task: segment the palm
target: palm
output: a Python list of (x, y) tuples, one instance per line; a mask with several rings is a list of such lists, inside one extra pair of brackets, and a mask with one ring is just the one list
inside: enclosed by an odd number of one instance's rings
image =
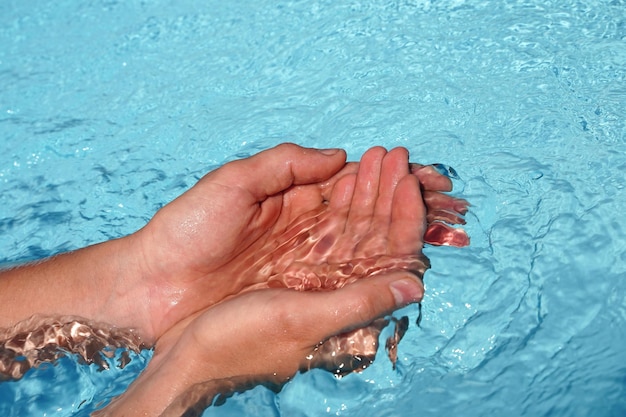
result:
[(399, 150), (388, 153), (381, 148), (375, 148), (366, 154), (361, 164), (348, 164), (329, 168), (314, 181), (282, 187), (274, 186), (279, 192), (257, 189), (249, 184), (233, 183), (232, 178), (244, 177), (245, 171), (237, 172), (218, 170), (209, 174), (187, 193), (164, 208), (146, 228), (151, 246), (149, 252), (158, 260), (150, 262), (162, 268), (156, 281), (152, 282), (155, 319), (162, 332), (183, 317), (214, 304), (247, 288), (282, 286), (304, 289), (319, 288), (337, 288), (350, 280), (393, 268), (412, 269), (425, 266), (415, 255), (420, 253), (426, 222), (426, 215), (418, 181), (409, 172), (405, 151)]

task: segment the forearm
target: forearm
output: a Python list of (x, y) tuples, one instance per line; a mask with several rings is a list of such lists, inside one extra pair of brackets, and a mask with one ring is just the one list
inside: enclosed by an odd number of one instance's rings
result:
[[(216, 357), (213, 361), (198, 360), (198, 353), (193, 351), (193, 343), (184, 343), (176, 349), (176, 355), (165, 354), (161, 355), (157, 345), (157, 351), (147, 367), (122, 395), (116, 398), (104, 408), (92, 414), (91, 417), (163, 417), (198, 416), (217, 399), (226, 398), (237, 392), (242, 392), (261, 384), (278, 391), (283, 384), (270, 381), (270, 377), (257, 377), (250, 375), (232, 376), (232, 364)], [(213, 370), (207, 372), (207, 367)]]
[(76, 316), (97, 322), (108, 323), (115, 327), (132, 328), (149, 339), (151, 330), (145, 323), (145, 312), (141, 310), (142, 303), (137, 303), (138, 297), (145, 296), (141, 283), (142, 275), (140, 258), (134, 242), (135, 238), (131, 236), (102, 243), (39, 261), (5, 270), (0, 272), (0, 328), (9, 328), (35, 315), (45, 317)]

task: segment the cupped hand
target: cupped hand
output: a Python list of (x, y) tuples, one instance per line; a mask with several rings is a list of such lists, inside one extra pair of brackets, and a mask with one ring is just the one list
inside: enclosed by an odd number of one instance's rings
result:
[(212, 402), (213, 397), (218, 394), (227, 395), (235, 390), (242, 390), (260, 383), (268, 383), (278, 387), (299, 371), (307, 370), (315, 366), (315, 348), (323, 341), (330, 337), (370, 323), (377, 318), (413, 302), (419, 302), (424, 294), (420, 280), (408, 272), (396, 271), (358, 281), (335, 291), (315, 292), (303, 292), (284, 289), (267, 289), (241, 294), (198, 313), (178, 323), (161, 337), (157, 343), (154, 355), (147, 368), (122, 396), (96, 415), (100, 416), (171, 415), (193, 415), (187, 411), (194, 408), (198, 413)]
[(148, 224), (136, 234), (142, 248), (142, 261), (146, 272), (141, 285), (147, 289), (150, 304), (147, 313), (152, 328), (144, 329), (155, 338), (184, 317), (240, 291), (246, 284), (234, 274), (251, 252), (268, 242), (294, 218), (320, 204), (322, 199), (319, 183), (325, 182), (345, 165), (345, 152), (338, 150), (323, 151), (304, 148), (291, 144), (284, 144), (245, 159), (230, 162), (203, 177), (194, 187), (160, 210)]
[[(421, 249), (428, 215), (441, 211), (442, 206), (455, 213), (455, 207), (466, 208), (456, 200), (439, 192), (448, 190), (451, 185), (448, 179), (425, 167), (409, 166), (407, 151), (400, 147), (390, 152), (378, 147), (367, 151), (360, 163), (345, 164), (345, 153), (340, 150), (313, 150), (290, 144), (284, 144), (246, 159), (231, 162), (205, 176), (191, 189), (159, 211), (146, 227), (138, 232), (145, 274), (142, 286), (147, 289), (149, 304), (145, 313), (149, 318), (148, 334), (155, 339), (177, 322), (189, 315), (246, 289), (266, 285), (270, 279), (293, 278), (299, 274), (320, 275), (319, 266), (332, 265), (333, 271), (353, 258), (389, 260), (400, 256), (417, 254)], [(325, 237), (316, 241), (308, 240), (294, 251), (287, 251), (286, 242), (294, 243), (294, 236), (302, 237)], [(361, 271), (361, 277), (391, 267), (386, 263)], [(425, 196), (441, 196), (422, 200), (420, 185)], [(354, 276), (355, 270), (346, 270), (343, 275)]]
[(320, 205), (318, 209), (309, 211), (289, 224), (286, 230), (275, 237), (273, 244), (262, 248), (258, 248), (253, 270), (264, 272), (257, 275), (258, 283), (250, 288), (278, 287), (282, 286), (302, 290), (335, 289), (355, 280), (393, 269), (411, 270), (421, 277), (427, 264), (421, 254), (426, 223), (426, 211), (417, 178), (409, 173), (408, 151), (401, 147), (387, 152), (384, 148), (376, 147), (367, 151), (362, 157), (356, 173), (343, 173), (337, 178), (333, 178), (333, 186), (326, 198), (329, 203)]
[[(131, 398), (147, 391), (168, 403), (192, 384), (211, 380), (214, 388), (219, 386), (218, 382), (235, 377), (257, 382), (268, 378), (283, 380), (298, 370), (314, 366), (328, 367), (322, 352), (331, 339), (338, 340), (399, 306), (421, 300), (423, 287), (419, 279), (427, 265), (420, 255), (425, 231), (429, 226), (428, 215), (444, 208), (461, 215), (466, 206), (449, 197), (426, 200), (421, 192), (433, 195), (448, 188), (450, 182), (428, 170), (408, 165), (408, 152), (401, 147), (388, 152), (382, 148), (371, 148), (358, 164), (345, 164), (340, 160), (314, 179), (302, 180), (293, 164), (314, 151), (288, 145), (224, 167), (207, 176), (192, 190), (162, 210), (142, 232), (145, 239), (161, 248), (149, 263), (159, 271), (157, 285), (151, 286), (166, 311), (162, 316), (155, 310), (155, 327), (162, 325), (153, 361), (125, 398)], [(255, 182), (250, 179), (250, 168), (256, 164), (267, 167), (277, 152), (296, 153), (285, 171), (276, 170), (276, 163), (265, 177), (259, 173)], [(267, 175), (274, 178), (279, 192), (257, 191), (267, 181)], [(332, 291), (296, 292), (272, 287), (287, 287), (299, 289), (336, 289)], [(154, 394), (160, 381), (167, 381), (162, 396)], [(207, 234), (209, 227), (216, 227), (222, 234)], [(333, 154), (312, 156), (319, 159), (333, 158)], [(163, 325), (164, 319), (173, 323), (168, 327)], [(181, 218), (190, 219), (178, 227)], [(455, 216), (450, 223), (461, 222)]]

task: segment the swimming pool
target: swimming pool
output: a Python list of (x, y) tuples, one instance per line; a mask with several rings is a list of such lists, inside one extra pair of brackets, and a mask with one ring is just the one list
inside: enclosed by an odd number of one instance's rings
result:
[[(231, 399), (223, 406), (206, 410), (205, 415), (362, 416), (445, 415), (626, 416), (626, 231), (621, 219), (626, 200), (626, 1), (465, 1), (461, 0), (236, 2), (152, 1), (6, 1), (0, 4), (0, 262), (9, 263), (35, 259), (133, 232), (147, 221), (158, 208), (192, 185), (199, 176), (231, 159), (246, 156), (285, 140), (318, 147), (343, 146), (354, 160), (371, 145), (406, 146), (416, 161), (449, 163), (461, 175), (454, 192), (472, 201), (467, 230), (473, 238), (470, 248), (427, 248), (433, 267), (426, 273), (422, 329), (411, 328), (401, 344), (398, 371), (392, 371), (383, 354), (365, 373), (337, 380), (322, 371), (299, 375), (276, 396), (261, 387)], [(146, 351), (125, 369), (101, 372), (68, 359), (28, 374), (22, 381), (0, 384), (0, 415), (86, 415), (97, 405), (124, 390), (150, 356)]]

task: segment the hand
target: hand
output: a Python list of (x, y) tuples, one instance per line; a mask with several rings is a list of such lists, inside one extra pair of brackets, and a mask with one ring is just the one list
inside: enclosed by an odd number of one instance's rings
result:
[(417, 178), (409, 173), (408, 152), (403, 148), (397, 148), (387, 152), (384, 148), (376, 147), (367, 151), (362, 158), (356, 173), (342, 173), (332, 179), (333, 186), (327, 204), (322, 204), (299, 217), (273, 238), (273, 243), (255, 249), (257, 282), (252, 288), (286, 287), (302, 290), (335, 289), (357, 279), (393, 269), (411, 270), (421, 277), (424, 271), (424, 258), (420, 256), (423, 243), (422, 239), (426, 226), (426, 213)]
[(270, 245), (293, 219), (322, 205), (325, 182), (345, 165), (345, 153), (339, 150), (323, 151), (303, 148), (292, 144), (284, 144), (246, 159), (231, 162), (205, 176), (191, 189), (159, 211), (149, 223), (134, 236), (142, 249), (143, 271), (147, 271), (140, 286), (147, 289), (150, 304), (145, 315), (150, 324), (146, 331), (156, 338), (181, 319), (240, 291), (248, 284), (242, 270), (249, 268), (250, 259), (258, 248)]
[[(440, 169), (436, 169), (434, 165), (425, 165), (410, 163), (410, 172), (418, 178), (422, 191), (422, 195), (427, 211), (427, 229), (424, 236), (425, 243), (439, 246), (444, 245), (461, 247), (469, 245), (469, 238), (463, 229), (450, 227), (452, 225), (461, 225), (465, 224), (464, 216), (468, 210), (469, 204), (466, 200), (450, 196), (444, 193), (452, 191), (452, 183), (450, 176), (441, 174)], [(359, 163), (351, 162), (346, 164), (343, 170), (332, 178), (335, 180), (343, 175), (353, 174), (358, 171)], [(449, 168), (452, 172), (451, 176), (456, 177), (457, 173)]]
[[(125, 394), (106, 410), (110, 413), (135, 407), (130, 414), (159, 412), (182, 393), (199, 390), (211, 400), (212, 395), (249, 384), (264, 382), (280, 383), (298, 371), (316, 367), (333, 368), (338, 360), (375, 348), (379, 329), (364, 326), (396, 308), (422, 300), (423, 288), (420, 278), (427, 264), (420, 255), (426, 222), (426, 213), (417, 178), (409, 173), (408, 152), (400, 147), (389, 152), (381, 148), (374, 148), (365, 153), (356, 172), (343, 172), (334, 178), (327, 205), (316, 199), (310, 210), (286, 226), (281, 226), (272, 240), (265, 240), (259, 248), (252, 244), (254, 260), (243, 250), (242, 265), (257, 265), (240, 271), (244, 276), (261, 277), (254, 287), (266, 289), (246, 292), (178, 322), (157, 341), (155, 355), (148, 368)], [(357, 342), (341, 344), (342, 339), (353, 336), (355, 331), (373, 334), (367, 347)], [(298, 292), (266, 288), (284, 286), (301, 290), (334, 289), (329, 292)], [(191, 405), (186, 398), (177, 404), (184, 409)], [(297, 195), (306, 188), (296, 187), (290, 191)], [(148, 391), (154, 400), (148, 401), (145, 397)], [(244, 277), (240, 282), (253, 282)], [(415, 271), (417, 276), (403, 270)]]
[[(337, 150), (322, 152), (289, 144), (285, 144), (246, 159), (229, 163), (204, 177), (189, 191), (162, 209), (144, 229), (137, 233), (142, 243), (147, 277), (143, 285), (149, 289), (151, 328), (155, 338), (184, 317), (250, 287), (266, 286), (271, 276), (275, 281), (289, 273), (293, 277), (294, 268), (304, 262), (309, 271), (325, 264), (339, 265), (356, 257), (373, 259), (373, 255), (401, 256), (418, 254), (422, 246), (426, 216), (415, 178), (420, 180), (427, 196), (428, 214), (465, 210), (464, 200), (456, 200), (437, 191), (450, 189), (451, 181), (431, 168), (412, 166), (414, 176), (409, 175), (408, 156), (406, 150), (399, 148), (388, 153), (382, 148), (374, 148), (365, 154), (361, 163), (345, 164), (345, 153)], [(286, 241), (314, 233), (326, 236), (314, 248), (304, 245), (290, 253), (286, 251)], [(396, 205), (396, 220), (390, 221), (392, 198), (401, 179), (410, 196), (399, 192), (395, 198), (412, 200), (410, 204), (400, 201)], [(340, 240), (332, 243), (332, 249), (324, 247), (334, 235), (341, 235)], [(393, 236), (387, 236), (379, 227), (383, 227)], [(347, 222), (351, 229), (348, 234), (344, 228)], [(371, 268), (360, 275), (372, 274)], [(457, 215), (451, 222), (460, 222)], [(406, 228), (407, 221), (415, 225)], [(397, 220), (398, 215), (408, 219)], [(351, 244), (358, 240), (358, 247)]]
[(118, 416), (191, 415), (186, 413), (189, 408), (196, 409), (198, 416), (217, 394), (227, 395), (231, 392), (261, 383), (268, 383), (278, 387), (297, 372), (314, 366), (313, 353), (317, 345), (328, 337), (367, 325), (373, 320), (407, 304), (421, 300), (423, 289), (420, 282), (412, 274), (404, 272), (392, 272), (356, 282), (335, 291), (323, 292), (301, 292), (284, 289), (272, 289), (248, 292), (221, 303), (178, 323), (158, 341), (154, 355), (147, 368), (122, 396), (116, 399), (105, 409), (95, 415)]
[[(106, 323), (121, 328), (134, 328), (145, 343), (150, 344), (168, 328), (184, 317), (239, 291), (251, 282), (231, 279), (234, 275), (219, 276), (220, 268), (227, 272), (228, 263), (241, 264), (243, 251), (253, 255), (252, 246), (261, 247), (285, 231), (288, 224), (306, 213), (324, 210), (336, 183), (346, 176), (355, 176), (359, 168), (359, 163), (345, 164), (343, 151), (322, 152), (286, 144), (246, 159), (230, 163), (209, 174), (190, 190), (162, 209), (148, 225), (137, 233), (0, 272), (0, 305), (4, 306), (0, 315), (0, 328), (10, 329), (21, 322), (29, 326), (37, 326), (36, 321), (25, 321), (35, 314), (43, 318), (73, 316), (84, 321)], [(442, 213), (454, 223), (460, 223), (467, 203), (440, 193), (451, 189), (450, 181), (430, 167), (411, 165), (412, 172), (420, 181), (427, 210), (427, 243), (442, 243), (452, 234), (445, 231), (430, 239), (432, 226), (443, 225), (436, 219)], [(259, 277), (249, 276), (253, 281)]]
[[(0, 301), (5, 307), (0, 318), (0, 327), (10, 328), (20, 321), (22, 331), (35, 330), (38, 320), (23, 321), (35, 314), (42, 318), (67, 317), (87, 323), (99, 322), (136, 329), (143, 343), (150, 344), (167, 329), (185, 317), (253, 285), (267, 285), (268, 271), (276, 274), (278, 267), (306, 261), (303, 248), (299, 258), (281, 251), (275, 242), (288, 240), (286, 232), (303, 235), (311, 225), (295, 222), (309, 217), (319, 234), (334, 235), (344, 220), (332, 221), (323, 212), (345, 210), (351, 190), (357, 183), (358, 163), (344, 164), (345, 153), (338, 150), (322, 152), (291, 145), (283, 145), (247, 159), (231, 163), (209, 174), (188, 192), (162, 209), (146, 227), (135, 234), (16, 268), (0, 272)], [(430, 167), (411, 165), (412, 172), (421, 184), (427, 212), (428, 227), (426, 234), (442, 220), (460, 224), (468, 203), (440, 193), (450, 189), (451, 182)], [(321, 241), (317, 247), (328, 262), (336, 266), (352, 256), (402, 255), (402, 247), (412, 247), (408, 252), (421, 248), (421, 241), (416, 240), (423, 223), (415, 229), (407, 228), (409, 239), (393, 248), (375, 234), (360, 236), (369, 227), (367, 222), (356, 222), (358, 210), (353, 210), (348, 223), (357, 231), (353, 236), (363, 238), (351, 255), (349, 245), (332, 245), (338, 253), (328, 255), (327, 240)], [(394, 150), (388, 154), (381, 148), (374, 148), (363, 161), (374, 165), (396, 159), (398, 171), (385, 169), (394, 175), (406, 176), (405, 150)], [(442, 243), (450, 233), (444, 230), (436, 239), (430, 239), (429, 243)], [(308, 258), (309, 266), (319, 264), (321, 257)], [(370, 168), (362, 169), (365, 187)], [(264, 257), (266, 263), (251, 262)]]

